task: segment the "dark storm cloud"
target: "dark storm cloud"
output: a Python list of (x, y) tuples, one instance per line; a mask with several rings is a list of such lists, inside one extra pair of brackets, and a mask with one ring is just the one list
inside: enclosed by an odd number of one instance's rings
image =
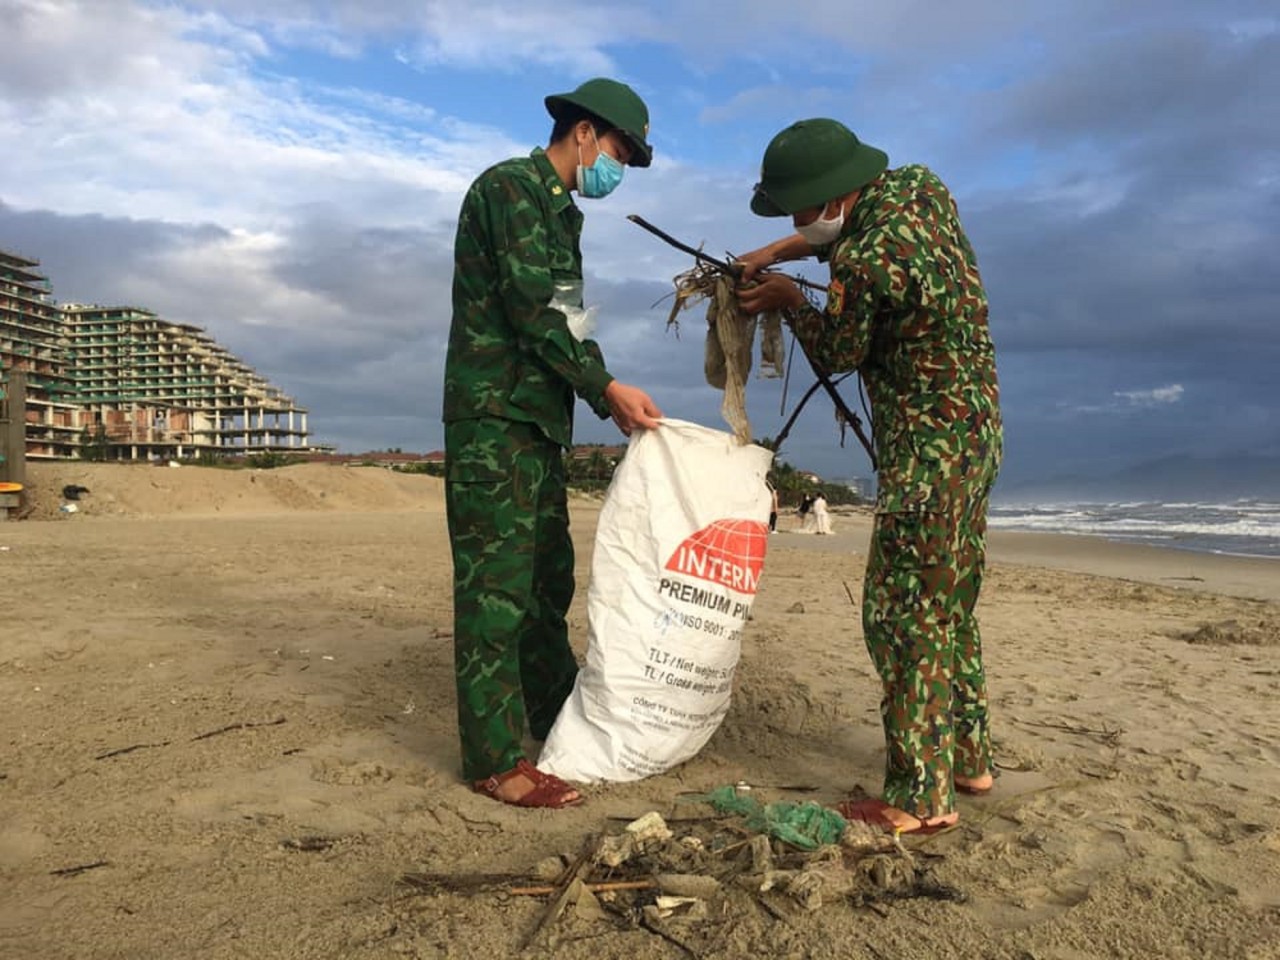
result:
[[(40, 270), (50, 278), (56, 300), (141, 307), (172, 321), (197, 325), (311, 411), (310, 425), (317, 439), (340, 443), (346, 448), (428, 445), (438, 419), (439, 377), (447, 328), (451, 260), (442, 252), (443, 232), (360, 228), (329, 219), (311, 217), (299, 224), (278, 248), (256, 257), (253, 278), (221, 270), (212, 285), (193, 285), (188, 259), (205, 260), (203, 251), (229, 240), (231, 234), (221, 228), (22, 211), (0, 204), (0, 248), (40, 261)], [(279, 300), (266, 327), (260, 324), (261, 305), (253, 301), (265, 291)], [(141, 290), (163, 291), (163, 303), (148, 298)], [(290, 291), (306, 295), (291, 307)], [(405, 421), (417, 425), (410, 434), (402, 433)]]
[(1017, 138), (1028, 137), (1044, 147), (1059, 148), (1086, 139), (1118, 145), (1201, 139), (1204, 134), (1227, 133), (1216, 156), (1172, 153), (1166, 158), (1174, 167), (1219, 160), (1264, 145), (1274, 148), (1280, 133), (1259, 123), (1280, 114), (1274, 98), (1264, 95), (1280, 77), (1276, 56), (1280, 49), (1280, 33), (1239, 34), (1224, 23), (1195, 26), (1173, 24), (1146, 29), (1061, 44), (1043, 60), (1039, 77), (1006, 89), (992, 131)]
[(40, 270), (51, 279), (56, 299), (65, 302), (136, 305), (136, 291), (130, 291), (126, 276), (135, 271), (150, 271), (176, 249), (191, 248), (226, 238), (230, 234), (220, 227), (110, 218), (95, 214), (66, 216), (44, 211), (19, 211), (0, 201), (0, 249), (41, 262)]
[(1057, 57), (1036, 80), (998, 96), (992, 135), (1040, 149), (1045, 167), (1064, 166), (1056, 184), (990, 202), (970, 222), (987, 252), (987, 278), (1010, 323), (1005, 330), (1009, 347), (1088, 345), (1166, 353), (1199, 349), (1204, 338), (1276, 345), (1273, 317), (1279, 286), (1270, 265), (1280, 206), (1280, 101), (1265, 92), (1280, 90), (1280, 36), (1238, 37), (1221, 28), (1193, 31), (1183, 28), (1124, 38)]
[[(1274, 266), (1280, 196), (1280, 35), (1268, 30), (1230, 30), (1225, 21), (1193, 23), (1171, 16), (1166, 23), (1056, 44), (1029, 78), (974, 100), (975, 115), (993, 118), (980, 126), (979, 138), (992, 155), (1030, 154), (1018, 186), (967, 198), (966, 222), (980, 257), (992, 302), (993, 332), (999, 349), (1008, 439), (1006, 474), (1009, 483), (1059, 473), (1068, 462), (1096, 471), (1159, 453), (1227, 455), (1280, 447), (1273, 379), (1280, 360), (1280, 285)], [(1146, 406), (1126, 400), (1127, 394), (1177, 385), (1181, 391), (1168, 403)]]
[(362, 228), (334, 217), (305, 218), (291, 228), (282, 251), (273, 259), (273, 272), (282, 283), (317, 293), (357, 321), (357, 327), (384, 336), (417, 337), (426, 329), (439, 333), (447, 332), (449, 321), (449, 299), (452, 271), (453, 224), (443, 225), (436, 230), (418, 229)]

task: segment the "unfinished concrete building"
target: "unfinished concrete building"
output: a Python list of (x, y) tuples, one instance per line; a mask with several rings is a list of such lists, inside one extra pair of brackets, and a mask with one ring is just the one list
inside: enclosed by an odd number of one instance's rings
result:
[(0, 382), (10, 369), (27, 370), (26, 455), (33, 459), (66, 459), (85, 456), (114, 460), (171, 459), (197, 456), (301, 452), (309, 449), (307, 411), (196, 326), (169, 322), (142, 308), (54, 303), (47, 278), (34, 271), (39, 262), (0, 252)]
[[(40, 262), (0, 250), (0, 391), (4, 390), (9, 370), (26, 371), (26, 402), (25, 406), (26, 456), (30, 459), (70, 458), (76, 455), (81, 428), (72, 379), (66, 368), (66, 341), (61, 312), (53, 299), (49, 280), (36, 270)], [(10, 415), (16, 420), (19, 414), (14, 410)]]
[(72, 379), (92, 438), (104, 432), (116, 459), (193, 456), (203, 453), (230, 454), (301, 451), (307, 448), (307, 411), (194, 325), (171, 323), (142, 308), (63, 305)]

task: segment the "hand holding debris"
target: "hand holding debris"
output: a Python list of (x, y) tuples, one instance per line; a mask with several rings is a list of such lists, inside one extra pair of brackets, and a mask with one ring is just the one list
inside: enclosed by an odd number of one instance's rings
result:
[(749, 283), (755, 279), (758, 274), (778, 262), (776, 258), (767, 247), (736, 256), (733, 261), (733, 265), (739, 270), (739, 281), (744, 284)]
[(807, 300), (792, 278), (784, 274), (765, 272), (756, 274), (754, 282), (740, 284), (737, 289), (738, 300), (743, 312), (751, 314), (756, 314), (773, 311), (794, 309), (805, 305)]

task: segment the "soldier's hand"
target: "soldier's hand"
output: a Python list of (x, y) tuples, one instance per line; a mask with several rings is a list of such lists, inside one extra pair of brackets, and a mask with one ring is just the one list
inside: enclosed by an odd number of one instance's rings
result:
[(754, 279), (758, 273), (773, 265), (777, 261), (767, 246), (736, 257), (734, 262), (742, 268), (739, 278), (740, 282), (747, 283)]
[(770, 310), (792, 308), (802, 306), (807, 302), (803, 294), (791, 278), (782, 274), (762, 273), (756, 277), (756, 282), (748, 286), (740, 286), (737, 291), (739, 302), (745, 313), (756, 314)]
[(613, 420), (623, 434), (629, 437), (635, 428), (650, 429), (659, 427), (657, 420), (663, 416), (661, 411), (645, 391), (637, 387), (613, 379), (606, 388), (604, 397), (611, 410)]

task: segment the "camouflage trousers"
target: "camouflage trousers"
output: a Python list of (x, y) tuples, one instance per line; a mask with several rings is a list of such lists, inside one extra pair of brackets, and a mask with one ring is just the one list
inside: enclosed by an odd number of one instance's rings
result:
[(522, 744), (526, 721), (534, 738), (544, 739), (574, 684), (578, 667), (568, 641), (565, 615), (574, 593), (574, 550), (569, 534), (565, 475), (561, 449), (530, 424), (487, 417), (446, 423), (446, 504), (454, 571), (454, 637), (458, 711), (464, 777), (475, 781), (508, 770), (524, 755)]
[(881, 715), (886, 743), (886, 765), (883, 798), (888, 804), (923, 818), (950, 814), (955, 804), (953, 773), (975, 778), (992, 770), (987, 698), (979, 628), (974, 613), (984, 572), (987, 510), (990, 484), (943, 512), (878, 514), (875, 520), (864, 586), (863, 627), (868, 651), (882, 681)]

